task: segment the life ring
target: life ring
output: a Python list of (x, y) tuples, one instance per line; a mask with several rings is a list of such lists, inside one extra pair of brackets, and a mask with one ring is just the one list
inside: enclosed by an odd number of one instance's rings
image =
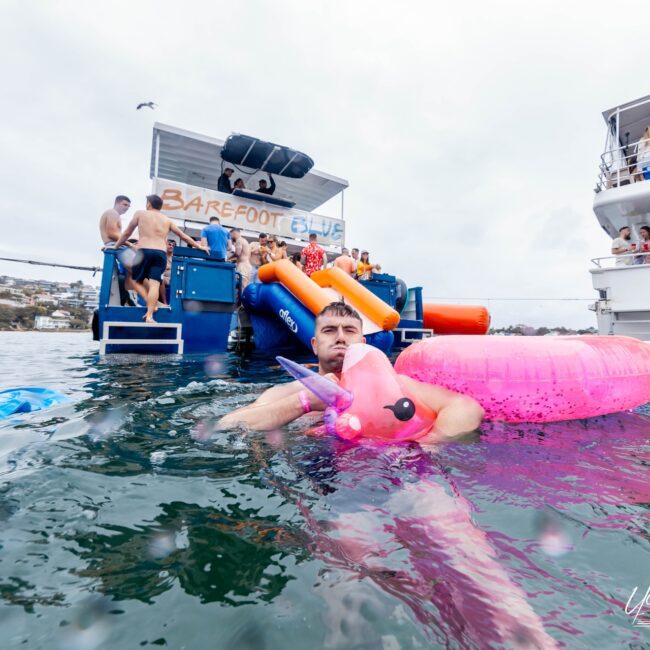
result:
[(395, 364), (395, 371), (420, 381), (444, 387), (475, 398), (484, 409), (486, 419), (513, 422), (547, 422), (585, 418), (632, 409), (650, 401), (650, 344), (635, 339), (621, 336), (513, 337), (469, 335), (457, 336), (432, 337), (413, 344), (400, 354)]

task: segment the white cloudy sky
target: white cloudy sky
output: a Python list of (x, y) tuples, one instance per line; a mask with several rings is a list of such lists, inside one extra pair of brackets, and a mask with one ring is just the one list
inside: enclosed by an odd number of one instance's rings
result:
[[(345, 202), (349, 245), (369, 248), (375, 261), (434, 298), (489, 298), (495, 323), (595, 325), (584, 303), (500, 302), (495, 298), (592, 297), (588, 259), (608, 253), (609, 241), (590, 210), (598, 160), (605, 139), (601, 110), (650, 93), (644, 69), (650, 50), (647, 3), (627, 2), (622, 13), (613, 2), (417, 2), (280, 0), (248, 2), (37, 2), (4, 0), (0, 8), (0, 58), (3, 71), (0, 98), (1, 250), (91, 266), (100, 262), (97, 220), (117, 192), (131, 195), (137, 207), (150, 187), (148, 172), (152, 125), (155, 120), (220, 138), (239, 131), (299, 148), (313, 156), (317, 168), (350, 180)], [(81, 274), (0, 262), (0, 274), (77, 279)], [(155, 112), (134, 109), (144, 99), (160, 104)]]

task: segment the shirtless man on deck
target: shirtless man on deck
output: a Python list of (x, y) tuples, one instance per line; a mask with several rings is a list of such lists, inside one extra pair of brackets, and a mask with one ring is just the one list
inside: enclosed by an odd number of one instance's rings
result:
[(209, 253), (209, 249), (199, 244), (183, 232), (169, 219), (160, 212), (163, 202), (159, 196), (150, 194), (147, 198), (146, 210), (140, 210), (136, 211), (130, 223), (114, 245), (118, 248), (125, 243), (137, 227), (139, 232), (139, 237), (137, 248), (142, 258), (132, 269), (132, 277), (135, 289), (146, 302), (147, 310), (143, 320), (148, 323), (154, 323), (153, 314), (156, 309), (158, 300), (160, 283), (167, 264), (167, 257), (166, 253), (168, 236), (171, 231), (189, 245)]
[[(130, 199), (124, 195), (118, 195), (115, 199), (113, 208), (105, 210), (100, 217), (99, 226), (101, 239), (104, 246), (110, 246), (120, 238), (121, 232), (121, 216), (129, 210), (131, 203)], [(116, 257), (120, 289), (120, 300), (122, 305), (128, 304), (133, 305), (128, 295), (127, 290), (135, 288), (132, 283), (130, 272), (130, 264), (124, 254), (131, 247), (131, 243), (125, 242), (126, 245), (122, 246), (116, 253)]]

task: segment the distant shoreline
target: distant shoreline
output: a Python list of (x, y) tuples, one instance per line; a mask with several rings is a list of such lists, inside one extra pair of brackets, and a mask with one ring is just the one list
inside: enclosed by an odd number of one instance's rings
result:
[(91, 328), (85, 329), (75, 329), (71, 328), (69, 329), (20, 329), (22, 330), (14, 329), (0, 329), (0, 333), (4, 332), (23, 333), (34, 333), (32, 332), (41, 333), (74, 333), (87, 334), (92, 332)]

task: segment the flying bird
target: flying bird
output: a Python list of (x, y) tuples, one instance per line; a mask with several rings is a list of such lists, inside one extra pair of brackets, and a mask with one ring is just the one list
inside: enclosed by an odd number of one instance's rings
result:
[(149, 107), (147, 108), (153, 109), (157, 106), (156, 105), (153, 101), (139, 103), (135, 110), (139, 110), (144, 107)]

